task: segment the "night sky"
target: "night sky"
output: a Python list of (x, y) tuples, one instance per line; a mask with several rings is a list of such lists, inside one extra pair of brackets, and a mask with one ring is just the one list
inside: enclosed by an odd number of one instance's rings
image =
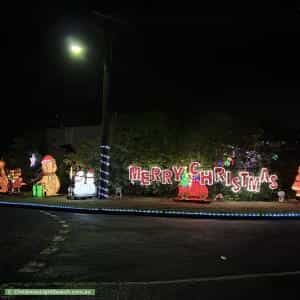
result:
[[(2, 72), (5, 78), (2, 88), (1, 105), (6, 117), (13, 116), (16, 129), (6, 129), (6, 136), (13, 136), (20, 133), (26, 128), (65, 125), (97, 124), (100, 120), (101, 99), (102, 33), (96, 29), (91, 12), (96, 10), (128, 21), (129, 27), (122, 27), (114, 44), (113, 59), (112, 107), (114, 111), (183, 111), (201, 115), (208, 111), (236, 112), (260, 119), (273, 130), (289, 128), (300, 129), (297, 105), (300, 98), (300, 6), (291, 6), (285, 1), (234, 2), (222, 1), (201, 1), (196, 5), (185, 1), (177, 2), (157, 1), (155, 5), (148, 6), (141, 4), (136, 7), (124, 2), (123, 7), (99, 1), (94, 3), (83, 1), (42, 1), (43, 5), (16, 4), (3, 12), (4, 43), (2, 61)], [(87, 55), (83, 61), (76, 61), (67, 54), (66, 37), (79, 37), (87, 47)]]

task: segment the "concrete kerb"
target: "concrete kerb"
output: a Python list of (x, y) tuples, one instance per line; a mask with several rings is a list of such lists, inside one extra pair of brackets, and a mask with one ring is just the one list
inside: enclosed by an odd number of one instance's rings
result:
[(207, 218), (214, 219), (284, 219), (300, 219), (300, 212), (237, 212), (199, 211), (194, 211), (167, 209), (154, 209), (146, 208), (148, 209), (128, 208), (83, 208), (64, 205), (56, 205), (32, 203), (26, 203), (12, 202), (0, 201), (0, 206), (9, 207), (27, 208), (32, 209), (47, 210), (69, 212), (73, 213), (92, 214), (121, 215), (145, 216), (158, 217), (192, 218), (207, 219)]

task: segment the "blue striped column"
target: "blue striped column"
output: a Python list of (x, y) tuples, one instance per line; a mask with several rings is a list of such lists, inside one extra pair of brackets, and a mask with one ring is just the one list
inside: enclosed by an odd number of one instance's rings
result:
[(107, 199), (109, 196), (109, 191), (110, 163), (110, 146), (106, 145), (101, 145), (100, 148), (101, 153), (100, 156), (100, 177), (98, 189), (98, 198), (101, 199)]

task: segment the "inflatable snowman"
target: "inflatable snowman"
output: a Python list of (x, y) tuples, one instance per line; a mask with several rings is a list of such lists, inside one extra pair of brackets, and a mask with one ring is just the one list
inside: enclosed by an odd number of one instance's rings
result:
[(86, 193), (88, 197), (92, 197), (96, 196), (97, 188), (96, 190), (95, 179), (94, 170), (90, 169), (89, 169), (86, 175)]
[(97, 196), (96, 195), (97, 188), (96, 190), (94, 171), (90, 169), (87, 173), (86, 173), (82, 170), (77, 171), (74, 177), (74, 181), (71, 198), (85, 198)]
[(76, 197), (83, 197), (85, 193), (85, 172), (82, 170), (80, 170), (75, 173), (74, 181), (73, 196)]

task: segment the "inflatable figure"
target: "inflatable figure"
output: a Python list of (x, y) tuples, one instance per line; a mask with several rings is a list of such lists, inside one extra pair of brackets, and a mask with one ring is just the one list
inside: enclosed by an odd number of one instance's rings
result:
[(297, 198), (300, 197), (300, 165), (298, 168), (298, 173), (292, 186), (292, 190), (294, 190), (296, 192), (296, 196)]
[(55, 174), (57, 170), (56, 160), (50, 155), (45, 155), (47, 156), (44, 156), (41, 162), (42, 166), (42, 179), (36, 183), (44, 185), (43, 186), (44, 190), (46, 196), (50, 196), (57, 195), (58, 192), (60, 188), (60, 182), (58, 176)]
[(8, 176), (10, 184), (9, 186), (10, 192), (15, 193), (13, 192), (17, 192), (19, 193), (22, 186), (26, 185), (27, 184), (23, 182), (22, 173), (21, 169), (19, 168), (15, 169), (9, 170), (9, 174)]
[(87, 172), (86, 177), (86, 192), (89, 197), (96, 196), (97, 192), (97, 189), (95, 183), (95, 178), (94, 171), (93, 169), (89, 169)]
[(0, 193), (7, 193), (8, 191), (8, 187), (9, 183), (8, 178), (5, 171), (5, 162), (2, 160), (0, 160)]
[(188, 172), (186, 167), (185, 169), (181, 176), (181, 179), (178, 185), (178, 191), (177, 200), (186, 200), (189, 195), (190, 177), (189, 173)]
[(74, 196), (76, 196), (80, 197), (84, 195), (85, 191), (85, 172), (81, 170), (77, 172), (76, 173), (74, 179), (74, 187), (73, 192)]
[(208, 187), (207, 189), (206, 185), (201, 185), (200, 182), (200, 175), (194, 175), (192, 179), (192, 183), (189, 192), (188, 200), (206, 200), (208, 197)]
[(83, 198), (92, 197), (96, 196), (97, 189), (95, 184), (95, 180), (94, 171), (91, 169), (86, 173), (82, 170), (77, 171), (74, 177), (73, 185), (69, 189), (69, 194), (71, 198)]
[(204, 185), (200, 183), (200, 175), (195, 175), (193, 176), (187, 172), (187, 168), (185, 170), (181, 176), (181, 179), (178, 186), (178, 195), (176, 199), (179, 200), (189, 200), (202, 201), (206, 201), (208, 197), (208, 188)]

